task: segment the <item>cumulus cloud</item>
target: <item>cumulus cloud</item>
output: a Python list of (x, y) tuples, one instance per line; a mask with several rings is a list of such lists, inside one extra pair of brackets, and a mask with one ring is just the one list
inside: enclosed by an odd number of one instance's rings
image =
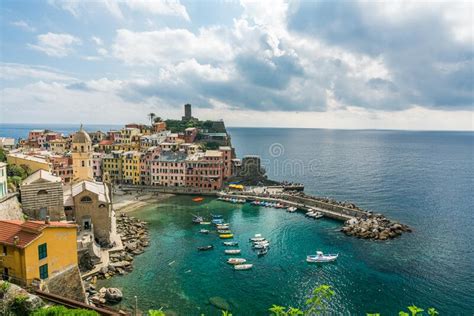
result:
[(72, 35), (64, 33), (63, 34), (55, 33), (47, 32), (49, 33), (38, 35), (36, 44), (28, 44), (28, 47), (32, 49), (37, 50), (46, 54), (49, 56), (58, 57), (64, 57), (73, 52), (73, 46), (78, 45), (82, 43), (80, 39)]
[(142, 12), (143, 13), (149, 13), (159, 15), (176, 16), (184, 19), (190, 22), (190, 19), (185, 6), (184, 6), (177, 0), (160, 0), (156, 1), (140, 0), (126, 0), (125, 2), (130, 9)]
[(50, 67), (26, 65), (14, 63), (5, 63), (1, 62), (0, 65), (0, 79), (5, 80), (11, 81), (19, 79), (31, 79), (51, 81), (68, 81), (77, 80), (71, 75)]
[[(474, 53), (472, 42), (457, 41), (453, 35), (453, 29), (444, 18), (444, 10), (426, 10), (424, 6), (409, 5), (383, 6), (370, 2), (331, 3), (333, 2), (300, 2), (292, 8), (288, 23), (290, 30), (320, 40), (329, 45), (382, 60), (390, 75), (391, 79), (389, 83), (384, 85), (374, 85), (377, 81), (376, 76), (365, 83), (365, 90), (359, 90), (357, 82), (347, 87), (339, 81), (335, 88), (336, 95), (346, 103), (365, 107), (373, 107), (391, 110), (410, 107), (416, 104), (427, 107), (447, 109), (472, 109), (474, 97)], [(472, 4), (467, 4), (466, 10), (472, 9)], [(363, 97), (361, 93), (367, 93), (367, 97)]]

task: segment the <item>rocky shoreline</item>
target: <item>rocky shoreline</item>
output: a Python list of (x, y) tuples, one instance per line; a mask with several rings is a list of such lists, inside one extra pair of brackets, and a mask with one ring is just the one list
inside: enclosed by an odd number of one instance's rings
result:
[(110, 262), (108, 266), (102, 267), (96, 275), (86, 280), (85, 288), (90, 302), (96, 304), (113, 304), (119, 302), (122, 298), (122, 293), (119, 289), (113, 288), (102, 288), (98, 291), (95, 285), (98, 279), (108, 279), (116, 275), (125, 275), (133, 270), (133, 261), (135, 256), (142, 254), (149, 245), (150, 241), (149, 236), (149, 231), (147, 223), (136, 218), (122, 213), (117, 216), (117, 232), (120, 236), (124, 247), (121, 251), (109, 253)]
[(346, 221), (344, 225), (340, 230), (349, 236), (354, 236), (358, 238), (378, 240), (385, 240), (394, 238), (399, 236), (405, 232), (412, 232), (411, 228), (406, 225), (391, 221), (381, 214), (371, 214), (366, 217), (354, 218)]

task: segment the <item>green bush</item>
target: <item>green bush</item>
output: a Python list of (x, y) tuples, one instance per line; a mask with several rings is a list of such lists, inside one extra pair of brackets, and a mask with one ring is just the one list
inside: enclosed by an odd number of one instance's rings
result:
[(63, 306), (57, 305), (59, 306), (53, 306), (45, 308), (39, 309), (30, 314), (32, 316), (97, 316), (100, 315), (96, 312), (91, 310), (79, 309), (69, 309)]
[(7, 292), (10, 287), (10, 283), (6, 281), (3, 281), (0, 285), (0, 293), (3, 294)]

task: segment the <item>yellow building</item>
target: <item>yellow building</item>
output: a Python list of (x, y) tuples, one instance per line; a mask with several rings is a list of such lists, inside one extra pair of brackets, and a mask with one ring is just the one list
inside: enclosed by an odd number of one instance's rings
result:
[(35, 221), (0, 220), (0, 268), (3, 278), (22, 285), (29, 285), (33, 281), (46, 280), (78, 264), (77, 255), (77, 245), (76, 241), (77, 229), (77, 225), (63, 222)]
[(12, 152), (7, 154), (7, 163), (11, 165), (15, 165), (25, 167), (27, 167), (31, 173), (32, 173), (38, 170), (44, 170), (50, 172), (52, 171), (52, 165), (45, 157), (37, 155), (27, 155), (22, 153), (16, 152)]
[(66, 138), (58, 138), (60, 139), (55, 139), (50, 141), (49, 143), (50, 145), (50, 150), (54, 153), (59, 154), (63, 154), (69, 150), (68, 141)]
[(102, 162), (102, 165), (103, 173), (108, 173), (111, 182), (114, 183), (118, 183), (122, 181), (122, 155), (123, 151), (113, 151), (109, 154), (104, 155)]
[(137, 151), (130, 151), (122, 153), (122, 182), (129, 184), (140, 184), (140, 163), (141, 153)]
[(73, 181), (89, 180), (93, 180), (92, 155), (92, 143), (89, 134), (84, 130), (81, 124), (80, 130), (73, 135), (72, 140), (72, 149), (73, 171)]

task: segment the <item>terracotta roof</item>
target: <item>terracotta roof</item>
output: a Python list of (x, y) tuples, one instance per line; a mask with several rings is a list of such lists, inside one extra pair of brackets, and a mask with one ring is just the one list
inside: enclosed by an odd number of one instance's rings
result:
[[(43, 221), (25, 221), (25, 222), (18, 220), (0, 220), (0, 244), (6, 244), (11, 245), (21, 248), (25, 248), (29, 244), (36, 239), (42, 234), (42, 229), (49, 227), (77, 227), (77, 225), (64, 222), (51, 222), (47, 224)], [(18, 242), (15, 244), (15, 235), (19, 238)]]
[(111, 140), (103, 140), (99, 142), (99, 145), (112, 145), (113, 143), (113, 141)]

